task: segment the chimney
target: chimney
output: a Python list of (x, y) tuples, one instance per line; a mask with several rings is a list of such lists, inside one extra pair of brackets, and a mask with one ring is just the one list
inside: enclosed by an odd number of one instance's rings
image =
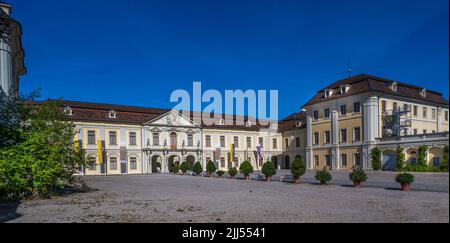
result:
[(11, 5), (0, 1), (0, 9), (2, 9), (7, 15), (11, 15), (12, 9)]

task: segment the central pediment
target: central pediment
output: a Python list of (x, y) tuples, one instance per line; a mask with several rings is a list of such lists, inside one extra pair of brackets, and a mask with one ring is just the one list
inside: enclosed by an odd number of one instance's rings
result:
[(179, 111), (175, 110), (171, 110), (171, 111), (160, 116), (144, 124), (147, 125), (158, 126), (179, 127), (198, 127), (200, 126), (192, 121), (192, 120), (185, 116), (180, 113)]

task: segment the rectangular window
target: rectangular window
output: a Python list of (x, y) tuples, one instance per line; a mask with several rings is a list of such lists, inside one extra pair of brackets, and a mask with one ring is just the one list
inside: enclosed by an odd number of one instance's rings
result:
[(315, 132), (317, 133), (314, 133), (314, 145), (319, 145), (319, 141), (320, 143), (319, 138), (319, 133)]
[(427, 130), (424, 129), (423, 132), (423, 134), (427, 134)]
[(361, 168), (362, 167), (361, 162), (361, 155), (359, 153), (355, 153), (354, 156), (354, 162), (355, 166), (357, 166)]
[(159, 133), (153, 133), (153, 144), (154, 146), (158, 146), (160, 145), (159, 140), (160, 140), (159, 137)]
[(117, 170), (117, 164), (118, 166), (117, 161), (117, 157), (111, 157), (110, 160), (110, 169), (113, 170)]
[(211, 157), (207, 157), (205, 158), (207, 163), (211, 161), (212, 161)]
[(115, 132), (109, 132), (109, 144), (112, 145), (117, 145), (117, 133)]
[(251, 137), (247, 137), (246, 140), (247, 148), (251, 148), (252, 146), (252, 144)]
[(259, 138), (259, 145), (262, 147), (260, 148), (264, 148), (264, 143), (263, 138)]
[(89, 170), (94, 171), (98, 168), (96, 168), (97, 164), (96, 159), (95, 157), (89, 157), (88, 161), (89, 165)]
[(417, 117), (418, 113), (418, 106), (414, 106), (413, 109), (413, 116), (416, 117)]
[(432, 118), (430, 119), (435, 120), (436, 118), (436, 109), (433, 108), (432, 111), (432, 115), (431, 116)]
[(319, 120), (319, 111), (314, 111), (313, 114), (313, 119), (315, 120)]
[(285, 143), (287, 150), (289, 147), (289, 139), (285, 139)]
[(427, 108), (425, 107), (423, 107), (423, 112), (422, 117), (425, 119), (427, 119)]
[(220, 136), (220, 146), (223, 148), (225, 148), (225, 136)]
[(137, 158), (135, 157), (130, 157), (130, 169), (132, 170), (136, 170), (137, 168)]
[(411, 158), (410, 161), (411, 166), (412, 165), (416, 165), (417, 163), (417, 158)]
[(353, 108), (353, 112), (356, 113), (360, 113), (361, 111), (361, 109), (360, 102), (355, 102)]
[(347, 112), (347, 106), (345, 105), (341, 105), (340, 108), (341, 116), (346, 116)]
[(192, 147), (193, 145), (194, 147), (194, 142), (193, 135), (192, 134), (188, 134), (187, 138), (188, 136), (188, 146)]
[(295, 139), (296, 143), (296, 147), (299, 148), (301, 146), (300, 141), (300, 137), (296, 137)]
[(331, 135), (330, 131), (325, 131), (324, 139), (324, 143), (326, 144), (330, 144), (331, 142)]
[(95, 145), (96, 143), (96, 132), (94, 131), (88, 131), (88, 144), (91, 145)]
[(234, 139), (234, 144), (235, 148), (239, 148), (239, 137), (235, 136)]
[(341, 163), (342, 167), (347, 167), (347, 154), (341, 154)]
[(405, 112), (409, 112), (410, 110), (410, 106), (408, 104), (404, 104), (404, 107), (403, 108)]
[(331, 170), (332, 165), (331, 160), (331, 156), (328, 154), (325, 155), (325, 160), (326, 166), (328, 166)]
[(205, 146), (207, 147), (211, 147), (211, 136), (210, 135), (206, 135), (205, 138)]
[(382, 112), (386, 112), (386, 101), (382, 101)]
[(314, 155), (314, 165), (315, 167), (319, 167), (320, 166), (319, 157), (318, 155)]
[(136, 145), (137, 145), (136, 134), (136, 132), (130, 132), (129, 135), (129, 144), (133, 146)]
[(445, 121), (449, 121), (449, 112), (447, 111), (445, 111)]
[(418, 130), (416, 129), (414, 129), (413, 132), (414, 135), (417, 135), (418, 134)]
[(220, 160), (221, 168), (225, 168), (226, 164), (225, 163), (225, 157), (221, 157)]
[(341, 129), (340, 138), (340, 142), (344, 143), (347, 142), (347, 129)]
[(354, 130), (354, 141), (360, 141), (361, 139), (361, 131), (360, 127), (355, 127)]
[(330, 109), (328, 108), (324, 110), (324, 117), (325, 119), (329, 119), (330, 117)]
[(273, 149), (277, 149), (278, 147), (277, 140), (275, 137), (273, 140)]
[(398, 106), (397, 102), (394, 102), (393, 105), (393, 111), (397, 111)]

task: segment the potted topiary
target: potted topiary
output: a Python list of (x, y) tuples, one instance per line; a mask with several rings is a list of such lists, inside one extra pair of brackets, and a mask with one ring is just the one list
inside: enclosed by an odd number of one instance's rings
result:
[(203, 168), (200, 162), (198, 162), (194, 165), (193, 170), (193, 171), (197, 176), (199, 175), (203, 172)]
[(180, 166), (180, 170), (182, 171), (183, 175), (186, 175), (187, 172), (190, 168), (189, 164), (187, 163), (189, 162), (183, 162)]
[(253, 167), (249, 161), (245, 161), (241, 164), (240, 169), (240, 173), (244, 175), (245, 176), (245, 180), (250, 180), (250, 174), (254, 172)]
[(352, 172), (351, 172), (349, 176), (350, 180), (354, 183), (354, 187), (359, 188), (361, 184), (362, 183), (366, 181), (367, 181), (367, 177), (366, 173), (362, 169), (357, 166), (355, 167), (354, 167)]
[(229, 173), (231, 179), (232, 179), (237, 175), (238, 171), (237, 169), (233, 167), (234, 168), (230, 168), (228, 173)]
[(207, 169), (206, 169), (208, 173), (209, 177), (211, 177), (214, 172), (215, 174), (216, 170), (217, 170), (215, 165), (213, 161), (209, 161), (207, 165)]
[(406, 173), (401, 173), (396, 176), (396, 182), (401, 184), (402, 190), (406, 192), (409, 192), (410, 190), (410, 186), (414, 181), (414, 177), (412, 174)]
[(267, 181), (271, 181), (272, 180), (272, 176), (276, 175), (276, 170), (273, 165), (273, 163), (269, 161), (264, 164), (262, 168), (262, 172), (265, 176)]
[(330, 181), (332, 180), (332, 176), (325, 166), (323, 169), (316, 172), (315, 179), (319, 181), (321, 185), (325, 185)]
[(220, 170), (215, 173), (219, 176), (217, 177), (224, 177), (222, 176), (226, 173), (224, 171)]
[(305, 174), (306, 170), (306, 166), (303, 160), (299, 157), (298, 159), (297, 157), (291, 165), (291, 173), (294, 179), (296, 184), (300, 184), (300, 178)]

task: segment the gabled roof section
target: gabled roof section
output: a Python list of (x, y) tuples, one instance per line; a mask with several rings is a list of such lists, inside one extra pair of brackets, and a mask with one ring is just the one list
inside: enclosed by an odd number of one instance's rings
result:
[[(422, 97), (421, 91), (425, 88), (382, 78), (366, 74), (361, 74), (359, 75), (353, 76), (336, 82), (326, 87), (320, 91), (309, 101), (304, 105), (307, 106), (331, 100), (345, 97), (368, 92), (375, 92), (407, 98), (448, 106), (449, 102), (444, 98), (441, 93), (434, 91), (427, 90), (427, 97)], [(337, 92), (333, 95), (329, 97), (325, 97), (324, 90), (333, 89), (337, 90), (344, 85), (351, 85), (350, 90), (344, 94)], [(397, 83), (397, 91), (392, 90), (390, 86), (394, 83)]]

